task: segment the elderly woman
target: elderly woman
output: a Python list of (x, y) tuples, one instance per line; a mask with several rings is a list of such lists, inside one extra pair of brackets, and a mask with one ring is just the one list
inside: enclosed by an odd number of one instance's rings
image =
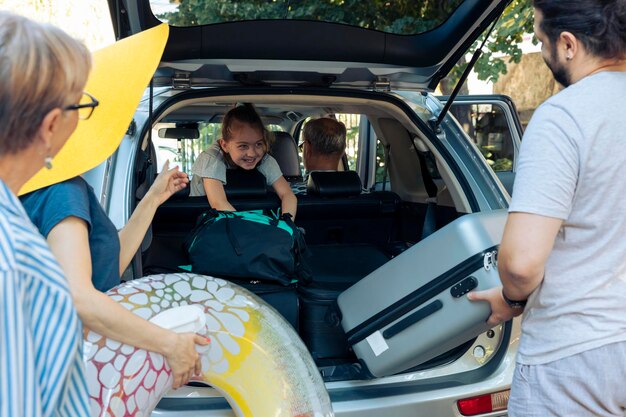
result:
[(87, 416), (89, 412), (88, 396), (82, 361), (82, 327), (76, 312), (66, 279), (44, 240), (30, 221), (16, 195), (19, 189), (44, 166), (48, 166), (76, 127), (79, 119), (76, 105), (81, 99), (91, 64), (90, 54), (82, 44), (55, 27), (36, 23), (16, 15), (0, 11), (0, 415), (50, 416), (54, 415)]
[[(20, 197), (23, 207), (33, 223), (46, 239), (51, 251), (63, 270), (79, 316), (85, 327), (113, 340), (163, 355), (171, 369), (173, 386), (177, 388), (187, 382), (194, 373), (200, 374), (201, 366), (196, 345), (208, 345), (208, 339), (194, 333), (177, 333), (158, 326), (129, 311), (104, 293), (120, 283), (120, 276), (130, 263), (138, 249), (159, 205), (188, 184), (188, 177), (175, 167), (170, 169), (166, 166), (136, 208), (125, 227), (118, 231), (107, 215), (90, 185), (81, 176), (71, 177), (94, 166), (91, 162), (104, 160), (113, 152), (123, 133), (100, 133), (97, 142), (101, 145), (75, 151), (86, 142), (94, 142), (92, 137), (86, 138), (85, 134), (99, 134), (99, 130), (83, 125), (69, 141), (52, 170), (45, 173), (46, 180), (38, 181), (43, 175), (25, 185), (22, 191), (35, 190)], [(78, 118), (89, 119), (89, 125), (100, 126), (105, 122), (113, 123), (126, 116), (117, 111), (114, 120), (110, 114), (120, 96), (130, 97), (136, 94), (138, 100), (154, 70), (146, 61), (158, 61), (161, 51), (154, 45), (165, 42), (167, 31), (147, 31), (106, 48), (107, 62), (102, 60), (101, 51), (94, 54), (94, 71), (89, 87), (97, 92), (102, 105), (94, 112), (93, 106), (99, 101), (88, 93), (84, 94), (78, 107)], [(147, 54), (125, 76), (124, 91), (116, 91), (110, 87), (117, 69), (128, 62), (124, 60), (129, 48), (138, 48), (145, 43), (155, 46), (153, 54)], [(135, 106), (127, 107), (129, 119)], [(72, 161), (63, 165), (61, 161)]]
[[(169, 169), (167, 164), (136, 208), (126, 225), (119, 232), (107, 215), (90, 185), (81, 176), (65, 179), (92, 167), (91, 161), (103, 161), (113, 152), (123, 133), (100, 134), (96, 141), (102, 146), (90, 146), (87, 151), (73, 153), (78, 145), (94, 142), (92, 137), (86, 138), (83, 133), (98, 134), (82, 125), (59, 157), (58, 161), (68, 161), (67, 154), (74, 154), (73, 166), (57, 164), (47, 174), (48, 180), (39, 182), (40, 188), (29, 181), (24, 190), (36, 190), (21, 196), (22, 205), (31, 220), (45, 238), (52, 252), (64, 271), (79, 316), (85, 327), (113, 340), (163, 355), (171, 369), (173, 386), (177, 388), (187, 382), (194, 373), (200, 373), (201, 367), (196, 345), (207, 345), (209, 340), (193, 333), (177, 333), (158, 326), (131, 312), (104, 293), (120, 283), (120, 276), (127, 268), (140, 246), (158, 206), (179, 190), (187, 186), (189, 181), (187, 175), (176, 168)], [(119, 112), (114, 120), (107, 114), (114, 106), (115, 101), (130, 89), (142, 92), (154, 70), (148, 65), (133, 64), (133, 71), (126, 74), (126, 92), (113, 91), (110, 86), (114, 82), (101, 75), (112, 73), (127, 62), (122, 62), (128, 49), (149, 42), (154, 46), (159, 38), (165, 43), (165, 37), (153, 35), (159, 31), (139, 35), (108, 47), (109, 57), (104, 63), (99, 52), (94, 55), (94, 72), (89, 87), (96, 91), (102, 104), (92, 115), (93, 108), (89, 104), (98, 101), (86, 93), (78, 113), (81, 119), (91, 118), (89, 124), (97, 126), (104, 121), (111, 123), (120, 119)], [(149, 54), (141, 62), (159, 58)], [(132, 82), (134, 77), (145, 81)], [(127, 111), (132, 112), (135, 106), (130, 106)], [(102, 88), (104, 82), (108, 88)]]

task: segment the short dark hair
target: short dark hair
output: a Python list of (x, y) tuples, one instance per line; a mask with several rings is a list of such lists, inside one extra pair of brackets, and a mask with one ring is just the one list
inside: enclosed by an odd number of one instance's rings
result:
[(346, 127), (342, 122), (329, 118), (319, 118), (310, 120), (304, 127), (303, 134), (304, 139), (309, 142), (316, 153), (326, 155), (342, 155), (345, 150), (346, 144)]
[(556, 42), (561, 33), (565, 31), (570, 32), (580, 40), (588, 52), (595, 56), (607, 59), (614, 58), (620, 58), (626, 54), (626, 0), (533, 0), (533, 6), (542, 12), (543, 18), (540, 27), (552, 44)]

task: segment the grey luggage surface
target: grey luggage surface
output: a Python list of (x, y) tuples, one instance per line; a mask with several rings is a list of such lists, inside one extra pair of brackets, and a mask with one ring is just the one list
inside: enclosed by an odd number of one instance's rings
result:
[(390, 375), (412, 368), (470, 340), (490, 328), (485, 322), (491, 313), (487, 302), (470, 302), (464, 295), (471, 290), (482, 290), (501, 285), (496, 264), (497, 249), (501, 241), (508, 212), (504, 209), (464, 215), (413, 246), (373, 272), (339, 295), (338, 304), (342, 314), (342, 326), (356, 355), (367, 367), (371, 374), (378, 377)]

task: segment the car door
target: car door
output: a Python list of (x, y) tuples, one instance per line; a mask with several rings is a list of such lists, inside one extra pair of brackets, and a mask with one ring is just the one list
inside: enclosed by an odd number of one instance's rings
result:
[[(515, 105), (510, 97), (503, 95), (465, 95), (456, 97), (450, 110), (464, 130), (476, 145), (489, 165), (494, 171), (508, 192), (511, 194), (515, 177), (515, 168), (523, 131)], [(438, 97), (445, 103), (448, 97)]]

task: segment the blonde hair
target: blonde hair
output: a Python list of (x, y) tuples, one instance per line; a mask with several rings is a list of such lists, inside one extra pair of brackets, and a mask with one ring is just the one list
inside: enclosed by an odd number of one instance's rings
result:
[(45, 115), (52, 110), (72, 104), (68, 101), (78, 95), (85, 86), (91, 66), (91, 55), (83, 44), (55, 26), (36, 22), (15, 14), (0, 11), (0, 155), (12, 154), (23, 150), (32, 144)]

